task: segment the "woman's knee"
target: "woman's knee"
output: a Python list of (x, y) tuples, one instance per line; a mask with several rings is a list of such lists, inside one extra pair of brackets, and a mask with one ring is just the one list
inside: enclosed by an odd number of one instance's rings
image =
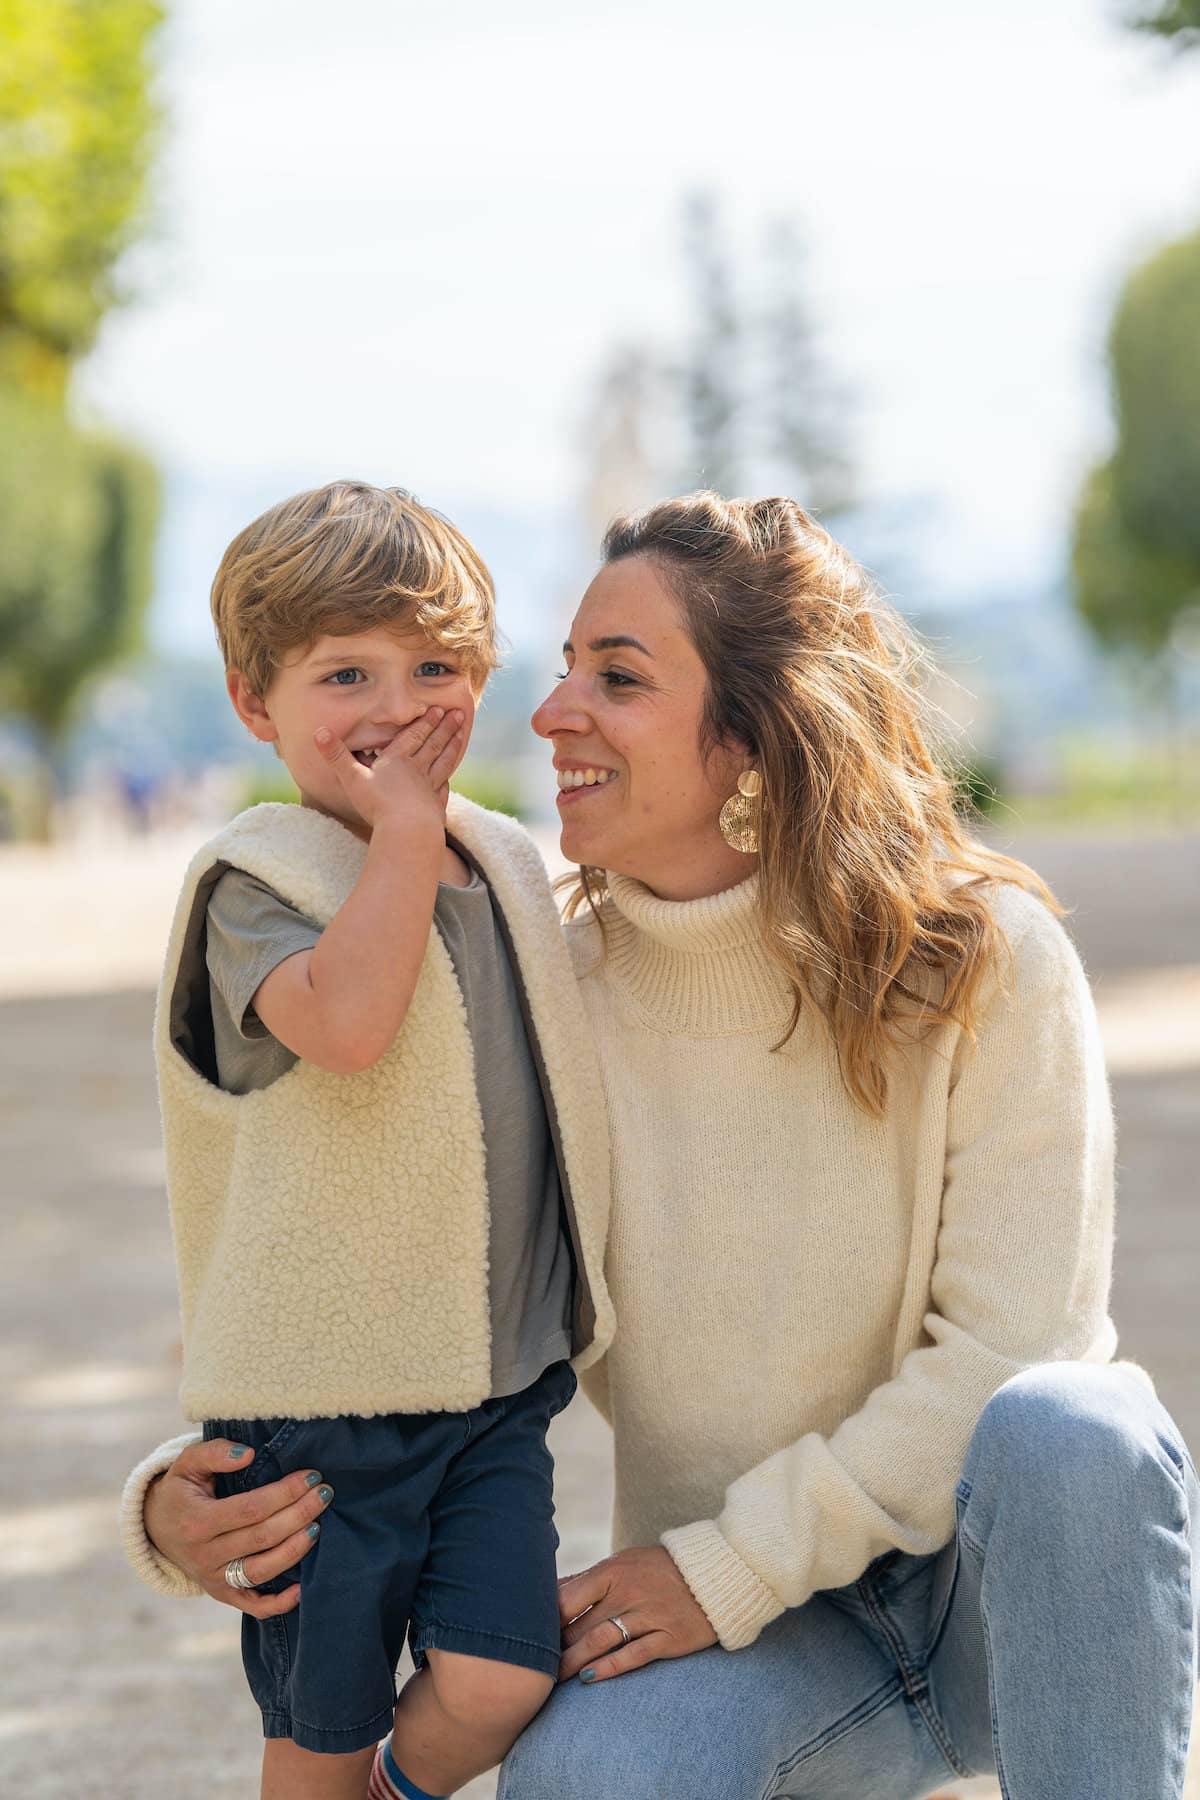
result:
[(974, 1497), (985, 1487), (999, 1483), (1041, 1506), (1058, 1494), (1077, 1512), (1092, 1505), (1108, 1506), (1124, 1497), (1134, 1501), (1143, 1485), (1160, 1485), (1164, 1476), (1177, 1487), (1186, 1470), (1186, 1451), (1177, 1428), (1156, 1397), (1148, 1376), (1133, 1364), (1102, 1365), (1062, 1362), (1037, 1365), (1020, 1373), (996, 1391), (985, 1406), (973, 1436), (963, 1476)]
[(670, 1709), (653, 1707), (654, 1675), (673, 1665), (657, 1665), (589, 1687), (572, 1680), (561, 1685), (514, 1745), (503, 1763), (497, 1793), (498, 1800), (611, 1800), (619, 1793), (626, 1800), (695, 1800), (696, 1790), (687, 1752)]

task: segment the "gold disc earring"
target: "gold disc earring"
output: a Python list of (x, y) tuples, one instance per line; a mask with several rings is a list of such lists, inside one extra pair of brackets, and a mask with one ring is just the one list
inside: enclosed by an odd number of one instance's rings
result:
[(748, 769), (738, 777), (737, 792), (724, 803), (719, 816), (719, 827), (726, 842), (734, 849), (745, 854), (756, 854), (759, 849), (759, 824), (762, 777), (757, 769)]

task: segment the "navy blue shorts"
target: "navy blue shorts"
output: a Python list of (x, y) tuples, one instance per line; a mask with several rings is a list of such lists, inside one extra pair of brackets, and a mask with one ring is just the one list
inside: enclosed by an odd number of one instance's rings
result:
[(262, 1620), (243, 1616), (243, 1662), (267, 1737), (285, 1737), (317, 1753), (350, 1752), (372, 1744), (391, 1730), (397, 1665), (406, 1637), (418, 1668), (431, 1646), (557, 1674), (561, 1651), (556, 1585), (553, 1462), (545, 1441), (549, 1421), (572, 1399), (577, 1381), (568, 1361), (558, 1361), (521, 1393), (485, 1401), (470, 1411), (293, 1420), (213, 1420), (204, 1425), (205, 1438), (225, 1437), (254, 1446), (257, 1457), (247, 1469), (216, 1478), (219, 1496), (253, 1489), (296, 1469), (317, 1469), (336, 1491), (315, 1547), (293, 1570), (264, 1584), (259, 1591), (274, 1592), (300, 1580), (301, 1604), (284, 1616)]

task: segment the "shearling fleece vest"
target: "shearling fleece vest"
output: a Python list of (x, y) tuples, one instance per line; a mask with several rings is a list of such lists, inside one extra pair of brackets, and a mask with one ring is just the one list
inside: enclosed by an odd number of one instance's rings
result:
[[(489, 1221), (483, 1137), (465, 1009), (449, 955), (433, 927), (406, 1019), (387, 1054), (365, 1072), (338, 1076), (301, 1060), (269, 1087), (237, 1097), (216, 1087), (204, 937), (208, 896), (225, 868), (237, 867), (263, 880), (303, 914), (326, 926), (351, 892), (365, 860), (367, 846), (335, 820), (300, 806), (266, 803), (241, 814), (192, 859), (178, 903), (159, 995), (155, 1044), (184, 1335), (183, 1410), (191, 1420), (470, 1409), (488, 1395), (490, 1382)], [(582, 1369), (602, 1355), (614, 1329), (601, 1267), (608, 1207), (608, 1145), (597, 1063), (544, 867), (532, 840), (513, 821), (452, 795), (447, 834), (490, 884), (512, 963), (557, 1154), (575, 1273), (573, 1360)]]

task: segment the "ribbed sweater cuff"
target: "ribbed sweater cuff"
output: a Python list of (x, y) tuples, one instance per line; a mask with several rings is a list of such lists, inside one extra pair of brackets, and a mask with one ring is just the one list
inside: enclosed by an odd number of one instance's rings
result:
[(714, 1521), (702, 1521), (665, 1532), (660, 1540), (673, 1559), (726, 1650), (736, 1650), (751, 1645), (765, 1626), (786, 1609), (730, 1545)]
[(136, 1574), (155, 1590), (170, 1597), (202, 1596), (205, 1590), (159, 1553), (149, 1539), (145, 1529), (143, 1508), (147, 1491), (152, 1481), (169, 1467), (182, 1450), (199, 1440), (201, 1434), (190, 1432), (181, 1435), (161, 1445), (139, 1464), (128, 1477), (123, 1491), (120, 1510), (120, 1528), (125, 1554)]

